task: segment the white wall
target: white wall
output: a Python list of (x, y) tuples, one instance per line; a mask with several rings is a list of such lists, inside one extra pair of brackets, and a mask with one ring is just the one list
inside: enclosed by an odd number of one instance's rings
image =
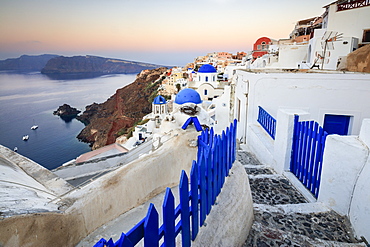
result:
[(320, 188), (318, 201), (323, 202), (342, 215), (348, 215), (348, 213), (351, 201), (351, 197), (359, 172), (365, 163), (370, 152), (356, 136), (349, 136), (329, 135), (326, 140), (324, 154)]
[(224, 130), (230, 126), (230, 121), (229, 117), (230, 111), (230, 90), (231, 90), (230, 86), (225, 86), (225, 88), (224, 92), (220, 97), (213, 99), (212, 103), (215, 105), (215, 118), (216, 120), (214, 129), (217, 134), (221, 134), (223, 129)]
[[(350, 205), (350, 209), (349, 214), (351, 222), (358, 236), (365, 236), (366, 239), (370, 240), (370, 235), (369, 231), (370, 227), (370, 197), (369, 193), (370, 183), (370, 156), (368, 156), (366, 162), (359, 172), (357, 179), (356, 184), (354, 188), (352, 201)], [(369, 150), (370, 146), (370, 119), (364, 119), (359, 137), (362, 142), (365, 143), (367, 149)]]
[[(288, 44), (284, 45), (280, 45), (279, 48), (278, 62), (269, 64), (265, 67), (272, 68), (279, 68), (294, 69), (298, 69), (298, 64), (299, 64), (303, 61), (307, 61), (307, 54), (308, 44)], [(303, 68), (301, 69), (305, 69), (307, 68)]]
[(368, 230), (370, 227), (370, 198), (368, 190), (370, 187), (370, 158), (369, 154), (370, 132), (370, 119), (365, 119), (361, 129), (360, 136), (348, 136), (328, 135), (324, 155), (323, 166), (319, 196), (318, 201), (325, 203), (340, 214), (349, 216), (352, 225), (358, 237), (363, 236), (369, 240), (370, 234)]
[[(207, 83), (212, 83), (217, 82), (217, 74), (219, 73), (215, 72), (217, 73), (203, 73), (199, 72), (197, 73), (198, 79), (198, 81), (206, 83), (209, 82)], [(206, 81), (206, 76), (209, 79), (207, 80)]]
[[(208, 100), (208, 98), (213, 98), (215, 95), (215, 90), (213, 86), (211, 84), (207, 83), (203, 83), (195, 90), (199, 93), (202, 100)], [(207, 95), (205, 95), (205, 90), (207, 90)]]
[(336, 12), (336, 5), (334, 4), (329, 7), (328, 23), (327, 28), (329, 30), (337, 31), (343, 34), (344, 37), (355, 37), (362, 40), (363, 34), (363, 29), (370, 29), (370, 6), (348, 10)]
[[(350, 125), (349, 134), (358, 135), (360, 130), (361, 123), (363, 119), (370, 116), (370, 82), (370, 74), (336, 73), (265, 73), (269, 70), (263, 70), (259, 73), (253, 73), (237, 69), (236, 90), (246, 86), (244, 81), (249, 81), (248, 102), (241, 105), (248, 104), (248, 110), (247, 117), (241, 119), (240, 125), (248, 126), (249, 124), (256, 123), (258, 115), (258, 106), (262, 106), (269, 114), (276, 118), (277, 114), (279, 108), (299, 109), (307, 111), (310, 115), (312, 119), (318, 122), (322, 127), (325, 114), (333, 114), (348, 115), (352, 116)], [(241, 99), (246, 99), (246, 95), (237, 91), (236, 96)], [(238, 139), (244, 134), (238, 131)]]
[(234, 113), (234, 119), (238, 119), (237, 137), (241, 143), (246, 143), (246, 130), (247, 126), (246, 123), (248, 107), (248, 98), (249, 86), (249, 82), (247, 78), (248, 74), (244, 73), (240, 73), (239, 69), (236, 73), (232, 79), (232, 83), (235, 84), (235, 90)]

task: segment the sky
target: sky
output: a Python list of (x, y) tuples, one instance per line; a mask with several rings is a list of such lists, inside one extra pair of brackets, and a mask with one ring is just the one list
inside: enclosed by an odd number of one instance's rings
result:
[(324, 11), (323, 6), (333, 1), (319, 0), (187, 0), (5, 0), (0, 0), (0, 60), (19, 57), (24, 54), (30, 55), (53, 54), (66, 56), (85, 55), (90, 55), (145, 62), (163, 65), (183, 66), (187, 63), (193, 62), (196, 57), (219, 51), (235, 53), (239, 51), (251, 51), (253, 44), (259, 37), (265, 36), (274, 39), (288, 38), (297, 21), (322, 15)]

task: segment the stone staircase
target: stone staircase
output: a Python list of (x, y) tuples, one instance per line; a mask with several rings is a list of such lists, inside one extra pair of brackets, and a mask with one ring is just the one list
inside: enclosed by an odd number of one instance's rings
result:
[(254, 212), (255, 220), (247, 240), (243, 246), (258, 246), (258, 247), (271, 246), (366, 246), (355, 238), (348, 218), (340, 215), (319, 203), (308, 203), (304, 197), (284, 176), (278, 175), (272, 170), (265, 166), (260, 164), (256, 158), (248, 152), (239, 150), (237, 154), (238, 161), (243, 164), (249, 177), (252, 196), (254, 204)]

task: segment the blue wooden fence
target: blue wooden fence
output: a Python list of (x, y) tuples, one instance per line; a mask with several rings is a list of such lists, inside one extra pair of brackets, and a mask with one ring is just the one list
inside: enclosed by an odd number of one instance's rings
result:
[(318, 197), (320, 185), (321, 174), (323, 157), (325, 145), (325, 141), (328, 134), (314, 121), (307, 121), (299, 122), (299, 116), (295, 116), (291, 162), (290, 166), (290, 170), (316, 198)]
[(276, 120), (267, 112), (260, 106), (258, 106), (259, 110), (258, 116), (257, 120), (261, 125), (273, 139), (275, 139), (276, 125)]
[(143, 239), (144, 246), (149, 247), (162, 245), (168, 247), (175, 246), (175, 239), (181, 231), (181, 240), (184, 247), (191, 246), (191, 241), (195, 239), (199, 231), (199, 227), (204, 225), (205, 220), (215, 202), (216, 198), (219, 194), (231, 167), (236, 158), (236, 131), (237, 123), (235, 119), (234, 122), (220, 135), (215, 135), (213, 129), (209, 129), (203, 130), (198, 138), (198, 146), (197, 161), (193, 161), (190, 177), (190, 191), (189, 188), (189, 179), (185, 171), (182, 170), (179, 187), (179, 204), (175, 208), (174, 197), (170, 188), (166, 189), (164, 201), (162, 206), (163, 216), (163, 223), (160, 227), (158, 213), (154, 205), (150, 204), (146, 217), (143, 219), (127, 233), (122, 233), (120, 239), (115, 242), (110, 238), (108, 241), (103, 238), (93, 246), (96, 247), (127, 247), (134, 246)]

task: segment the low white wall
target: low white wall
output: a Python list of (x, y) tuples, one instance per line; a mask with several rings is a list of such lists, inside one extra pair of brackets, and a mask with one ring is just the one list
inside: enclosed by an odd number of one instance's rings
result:
[(369, 194), (370, 182), (370, 158), (368, 158), (367, 162), (361, 171), (357, 179), (357, 183), (355, 185), (353, 193), (353, 197), (350, 206), (349, 218), (354, 229), (356, 234), (358, 237), (363, 236), (368, 240), (370, 239), (370, 198)]
[(256, 124), (251, 124), (248, 126), (247, 139), (247, 151), (248, 151), (254, 154), (259, 161), (263, 164), (268, 166), (272, 166), (273, 162), (273, 155), (274, 141), (264, 129), (258, 123)]
[(179, 129), (178, 136), (175, 136), (153, 153), (146, 155), (111, 173), (107, 176), (104, 176), (81, 189), (73, 192), (63, 200), (75, 202), (65, 213), (76, 214), (83, 216), (83, 223), (87, 235), (98, 227), (115, 218), (121, 214), (141, 204), (161, 192), (167, 187), (172, 187), (178, 184), (182, 170), (185, 170), (189, 175), (192, 162), (196, 157), (197, 147), (189, 147), (189, 139), (196, 140), (198, 133), (194, 130), (186, 131)]
[[(357, 179), (357, 182), (354, 189), (352, 201), (350, 205), (350, 210), (349, 217), (357, 235), (360, 236), (364, 236), (368, 241), (370, 238), (370, 196), (369, 192), (370, 184), (370, 154), (365, 164), (359, 172)], [(369, 150), (370, 144), (370, 119), (364, 119), (360, 133), (360, 140), (364, 142)]]
[(344, 215), (348, 215), (349, 208), (352, 197), (354, 187), (359, 173), (367, 159), (369, 151), (359, 139), (355, 136), (349, 136), (329, 135), (327, 138), (324, 153), (321, 180), (318, 201), (323, 202), (340, 214)]
[(248, 177), (243, 167), (239, 162), (235, 162), (230, 172), (230, 176), (226, 178), (225, 182), (220, 194), (217, 198), (216, 203), (212, 208), (211, 212), (207, 217), (205, 221), (206, 225), (201, 227), (199, 233), (191, 246), (241, 246), (245, 243), (254, 220), (253, 209), (253, 204)]
[(190, 145), (189, 140), (196, 140), (199, 133), (189, 127), (189, 130), (177, 130), (172, 134), (173, 138), (169, 140), (160, 148), (151, 154), (143, 156), (136, 160), (116, 170), (101, 177), (82, 188), (63, 197), (59, 202), (61, 213), (30, 214), (6, 218), (0, 221), (0, 246), (74, 246), (95, 229), (117, 217), (123, 213), (141, 204), (150, 198), (158, 194), (167, 187), (172, 187), (178, 184), (182, 170), (185, 170), (189, 175), (192, 162), (196, 157), (197, 147)]
[(274, 150), (273, 157), (274, 161), (272, 164), (272, 166), (277, 173), (281, 174), (285, 171), (289, 171), (290, 169), (291, 154), (294, 128), (294, 121), (295, 115), (299, 115), (299, 121), (304, 121), (308, 119), (309, 115), (306, 111), (304, 111), (297, 109), (279, 109), (277, 115), (276, 132), (274, 144)]
[(368, 230), (370, 227), (370, 197), (368, 191), (370, 187), (370, 159), (369, 155), (370, 131), (370, 119), (364, 119), (359, 137), (355, 136), (347, 136), (329, 135), (326, 141), (326, 145), (324, 153), (323, 168), (321, 176), (321, 183), (318, 201), (322, 202), (341, 214), (349, 216), (352, 225), (358, 237), (363, 236), (367, 239), (370, 239), (370, 233)]

